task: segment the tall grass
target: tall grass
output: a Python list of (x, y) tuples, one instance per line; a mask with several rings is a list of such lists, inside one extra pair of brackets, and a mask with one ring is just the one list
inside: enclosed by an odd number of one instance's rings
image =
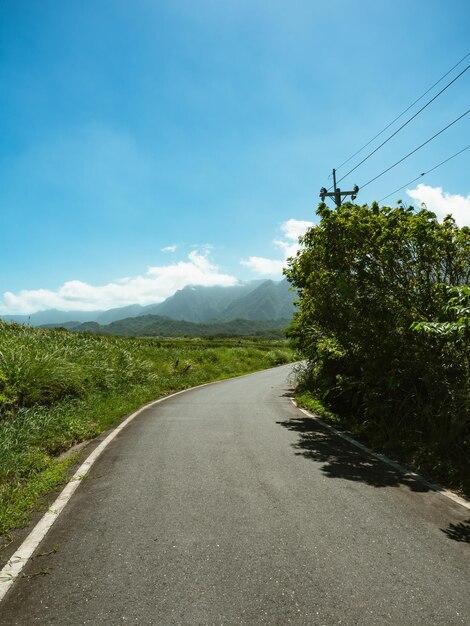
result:
[(39, 497), (65, 480), (69, 461), (60, 460), (59, 455), (75, 444), (93, 437), (109, 427), (114, 421), (144, 403), (166, 394), (203, 383), (242, 374), (288, 362), (293, 359), (293, 354), (284, 341), (183, 339), (151, 339), (119, 338), (70, 333), (63, 330), (44, 330), (0, 322), (0, 534), (5, 534), (12, 528), (25, 522)]

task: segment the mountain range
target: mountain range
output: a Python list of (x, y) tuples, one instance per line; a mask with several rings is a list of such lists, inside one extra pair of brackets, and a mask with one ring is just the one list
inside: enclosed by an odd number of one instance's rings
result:
[[(186, 286), (162, 302), (145, 306), (135, 304), (103, 311), (68, 311), (50, 310), (42, 311), (29, 315), (13, 315), (1, 316), (5, 320), (37, 326), (47, 326), (51, 327), (62, 326), (75, 330), (97, 330), (123, 320), (127, 323), (113, 329), (122, 331), (125, 326), (141, 330), (149, 324), (153, 317), (153, 323), (161, 326), (163, 318), (196, 324), (221, 324), (237, 320), (245, 320), (271, 322), (276, 320), (285, 322), (291, 318), (295, 308), (293, 303), (297, 295), (290, 289), (289, 282), (285, 279), (279, 282), (268, 280), (255, 281), (230, 287), (210, 286)], [(146, 317), (146, 322), (135, 319)], [(116, 332), (116, 334), (128, 334), (125, 332)], [(111, 328), (104, 332), (113, 332)], [(219, 332), (225, 332), (222, 327)]]

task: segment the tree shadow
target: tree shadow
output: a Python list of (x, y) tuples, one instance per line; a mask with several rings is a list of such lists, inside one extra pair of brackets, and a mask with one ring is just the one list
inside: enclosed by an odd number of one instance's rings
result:
[(430, 487), (415, 477), (386, 464), (375, 458), (366, 452), (355, 447), (322, 425), (317, 420), (307, 417), (303, 417), (276, 422), (288, 430), (300, 433), (299, 440), (292, 446), (297, 450), (296, 454), (319, 463), (323, 463), (321, 470), (326, 477), (362, 482), (375, 487), (396, 487), (403, 485), (416, 492), (425, 492), (430, 491)]
[(470, 517), (468, 520), (456, 524), (450, 523), (446, 529), (441, 529), (444, 534), (450, 539), (460, 542), (466, 543), (470, 543)]

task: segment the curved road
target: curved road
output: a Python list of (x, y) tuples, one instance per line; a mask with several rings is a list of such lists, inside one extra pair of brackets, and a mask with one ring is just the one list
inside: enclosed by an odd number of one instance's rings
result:
[(283, 367), (189, 391), (146, 410), (118, 435), (93, 467), (89, 480), (84, 480), (19, 580), (0, 606), (1, 625), (67, 624), (212, 625), (233, 624), (306, 625), (357, 624), (449, 625), (470, 623), (470, 574), (469, 511), (359, 451), (309, 419), (293, 406), (288, 396), (290, 366)]

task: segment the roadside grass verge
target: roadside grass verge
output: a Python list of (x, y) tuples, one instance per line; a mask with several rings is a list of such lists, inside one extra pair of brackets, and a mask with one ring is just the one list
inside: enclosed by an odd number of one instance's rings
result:
[(328, 410), (321, 402), (318, 398), (314, 397), (310, 391), (299, 391), (294, 394), (294, 398), (299, 406), (307, 410), (326, 421), (329, 421), (339, 426), (340, 425), (340, 421), (337, 415)]
[(64, 330), (45, 330), (0, 322), (0, 535), (6, 535), (14, 528), (27, 523), (33, 510), (38, 507), (41, 496), (56, 488), (66, 480), (74, 456), (61, 460), (60, 455), (77, 443), (93, 438), (110, 427), (115, 421), (147, 402), (180, 390), (208, 382), (245, 374), (293, 361), (294, 354), (285, 341), (256, 339), (153, 339), (121, 338), (70, 333)]

